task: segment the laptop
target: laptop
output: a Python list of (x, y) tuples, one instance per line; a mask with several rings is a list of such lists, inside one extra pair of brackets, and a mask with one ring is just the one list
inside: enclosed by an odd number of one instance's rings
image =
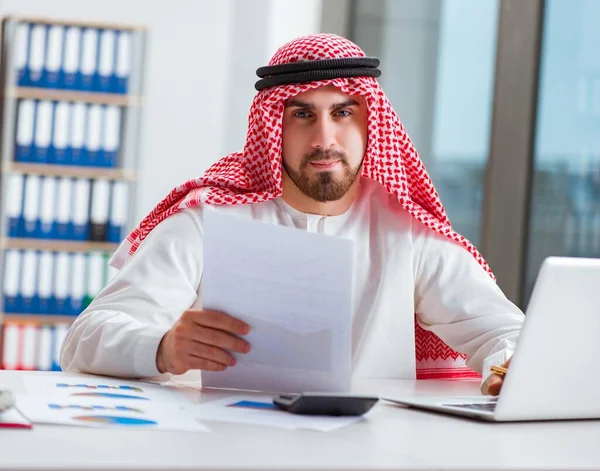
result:
[(600, 303), (600, 259), (560, 257), (548, 257), (543, 263), (537, 278), (526, 312), (526, 319), (499, 396), (381, 398), (387, 401), (411, 407), (483, 420), (501, 422), (578, 419), (600, 419)]

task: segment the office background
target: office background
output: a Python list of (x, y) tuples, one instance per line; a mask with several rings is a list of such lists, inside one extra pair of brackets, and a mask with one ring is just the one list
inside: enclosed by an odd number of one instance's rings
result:
[(243, 147), (249, 107), (254, 95), (255, 69), (265, 64), (279, 46), (297, 36), (318, 32), (339, 33), (357, 42), (367, 53), (381, 58), (383, 74), (380, 80), (430, 172), (456, 230), (471, 239), (488, 259), (504, 292), (524, 309), (542, 259), (548, 255), (600, 256), (600, 56), (596, 53), (600, 40), (600, 1), (594, 0), (174, 0), (170, 1), (108, 0), (99, 3), (77, 0), (3, 0), (0, 4), (1, 14), (145, 25), (148, 31), (143, 86), (143, 112), (140, 131), (137, 176), (131, 224), (141, 219), (175, 185), (202, 172), (219, 157)]

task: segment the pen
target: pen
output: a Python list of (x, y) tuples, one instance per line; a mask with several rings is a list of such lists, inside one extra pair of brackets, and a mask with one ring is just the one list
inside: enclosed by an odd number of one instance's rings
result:
[(500, 366), (496, 366), (494, 365), (490, 368), (492, 372), (502, 377), (505, 375), (508, 370), (505, 368)]

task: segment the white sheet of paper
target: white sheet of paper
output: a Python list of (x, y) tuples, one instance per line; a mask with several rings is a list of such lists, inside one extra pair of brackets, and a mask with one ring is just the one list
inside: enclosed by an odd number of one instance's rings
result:
[(365, 419), (373, 413), (375, 409), (373, 409), (363, 416), (353, 416), (343, 417), (298, 415), (277, 409), (273, 404), (270, 396), (254, 396), (234, 395), (226, 398), (191, 407), (186, 411), (198, 421), (214, 421), (276, 427), (290, 430), (303, 429), (327, 432), (346, 426), (359, 420)]
[(119, 400), (151, 402), (168, 402), (169, 404), (183, 406), (188, 405), (189, 401), (186, 397), (186, 392), (179, 389), (145, 382), (98, 377), (75, 378), (63, 377), (56, 377), (52, 375), (27, 375), (23, 377), (28, 394), (41, 395), (48, 397), (70, 399), (77, 399), (88, 398), (100, 400)]
[(204, 263), (202, 287), (203, 307), (224, 312), (248, 323), (252, 330), (245, 338), (252, 346), (250, 354), (234, 354), (239, 363), (223, 372), (202, 372), (202, 386), (277, 392), (349, 392), (351, 376), (351, 325), (353, 244), (350, 240), (313, 233), (221, 213), (206, 207), (204, 214)]
[(0, 413), (0, 429), (5, 428), (32, 428), (32, 423), (18, 410), (14, 407), (12, 407)]
[(138, 429), (146, 429), (207, 432), (208, 428), (189, 414), (185, 409), (178, 405), (172, 405), (168, 403), (125, 399), (118, 400), (100, 397), (55, 397), (37, 394), (23, 394), (17, 396), (16, 405), (23, 415), (35, 424), (52, 424), (91, 427), (100, 427)]

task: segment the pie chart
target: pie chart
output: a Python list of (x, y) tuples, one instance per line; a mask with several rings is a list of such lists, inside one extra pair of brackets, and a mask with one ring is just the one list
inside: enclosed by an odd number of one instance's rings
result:
[(159, 424), (155, 421), (139, 418), (102, 415), (95, 415), (93, 416), (77, 416), (72, 418), (74, 420), (91, 423), (106, 424), (135, 427), (146, 426), (154, 426)]

